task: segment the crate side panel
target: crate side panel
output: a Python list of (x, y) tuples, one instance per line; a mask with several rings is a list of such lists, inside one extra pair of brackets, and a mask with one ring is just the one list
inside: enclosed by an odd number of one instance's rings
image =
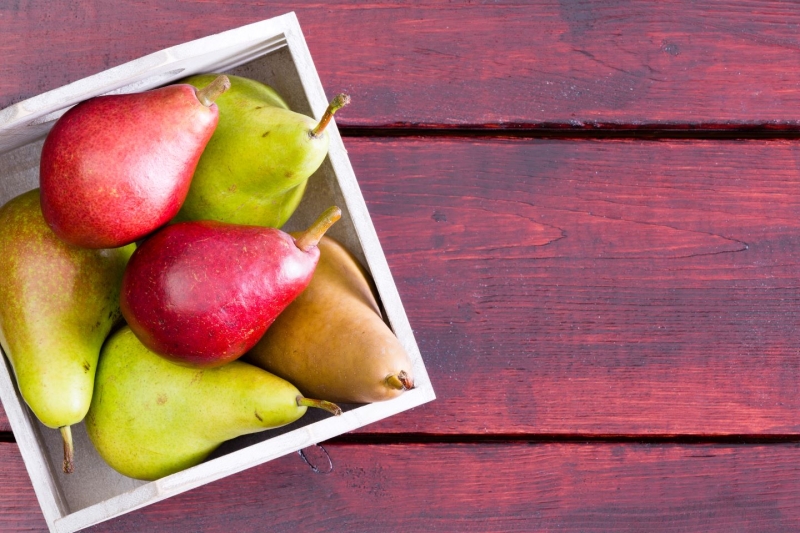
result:
[(275, 89), (286, 101), (292, 111), (311, 116), (312, 112), (304, 92), (302, 82), (296, 68), (290, 49), (286, 46), (272, 53), (268, 56), (262, 56), (237, 67), (225, 70), (226, 73), (251, 79), (264, 83)]
[[(88, 436), (84, 422), (72, 426), (73, 439), (75, 450), (75, 470), (72, 474), (59, 476), (58, 481), (61, 486), (70, 510), (73, 512), (122, 494), (146, 484), (146, 482), (132, 479), (118, 473), (106, 464), (95, 449)], [(60, 434), (55, 431), (43, 431), (43, 441), (46, 447), (47, 454), (53, 464), (59, 464), (62, 454)]]
[(43, 141), (39, 141), (21, 147), (9, 152), (0, 155), (0, 206), (17, 196), (34, 188), (38, 187), (39, 171), (39, 162)]

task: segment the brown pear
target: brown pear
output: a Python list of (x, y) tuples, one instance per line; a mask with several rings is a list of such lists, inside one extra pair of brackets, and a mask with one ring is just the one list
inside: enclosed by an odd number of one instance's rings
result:
[(339, 243), (328, 237), (323, 237), (319, 244), (320, 260), (309, 286), (278, 318), (259, 342), (246, 356), (248, 361), (291, 382), (305, 395), (314, 395), (342, 403), (368, 403), (391, 399), (414, 386), (409, 357), (397, 338), (383, 320), (367, 275), (353, 256)]

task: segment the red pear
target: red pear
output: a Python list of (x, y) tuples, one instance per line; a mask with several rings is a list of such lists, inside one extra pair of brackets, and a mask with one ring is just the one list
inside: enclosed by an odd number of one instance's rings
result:
[(46, 222), (61, 239), (71, 244), (87, 248), (113, 248), (131, 243), (149, 234), (173, 218), (183, 204), (197, 163), (218, 122), (218, 108), (212, 101), (231, 85), (225, 76), (221, 76), (201, 92), (187, 84), (174, 85), (141, 93), (101, 96), (84, 101), (66, 112), (55, 124), (45, 140), (40, 163), (41, 206)]
[(208, 368), (220, 366), (239, 357), (255, 345), (278, 316), (309, 284), (319, 259), (318, 241), (327, 230), (342, 215), (339, 208), (331, 207), (305, 232), (295, 237), (274, 228), (230, 224), (213, 221), (196, 221), (173, 224), (157, 232), (135, 251), (126, 269), (121, 288), (121, 311), (133, 332), (147, 348), (179, 364)]

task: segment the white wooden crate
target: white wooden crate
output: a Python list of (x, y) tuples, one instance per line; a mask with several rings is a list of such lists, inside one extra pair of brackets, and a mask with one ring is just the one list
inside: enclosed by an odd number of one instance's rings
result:
[[(0, 396), (50, 531), (63, 533), (76, 531), (298, 450), (433, 400), (435, 395), (337, 128), (332, 123), (328, 129), (331, 140), (329, 154), (321, 168), (311, 177), (304, 200), (286, 227), (290, 231), (308, 226), (323, 209), (335, 204), (343, 209), (343, 218), (329, 232), (359, 258), (373, 276), (388, 322), (412, 359), (416, 388), (391, 401), (353, 407), (337, 418), (311, 413), (287, 427), (243, 437), (225, 444), (203, 464), (152, 482), (137, 481), (116, 473), (96, 454), (82, 423), (73, 427), (76, 451), (76, 472), (67, 476), (60, 471), (63, 453), (59, 431), (45, 428), (25, 405), (16, 388), (11, 367), (4, 358), (0, 367)], [(256, 79), (275, 87), (292, 109), (320, 119), (328, 103), (294, 12), (288, 14), (169, 48), (56, 89), (0, 111), (0, 205), (22, 193), (38, 186), (38, 165), (43, 139), (57, 118), (77, 102), (102, 94), (138, 92), (156, 87), (196, 73), (217, 72), (237, 74)]]

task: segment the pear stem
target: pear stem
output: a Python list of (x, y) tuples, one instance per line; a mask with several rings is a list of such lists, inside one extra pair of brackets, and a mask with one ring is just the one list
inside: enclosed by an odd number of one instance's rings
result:
[(196, 91), (196, 95), (201, 104), (209, 108), (219, 96), (228, 90), (231, 86), (230, 81), (227, 76), (221, 75), (216, 78), (207, 86), (202, 89)]
[(396, 375), (392, 374), (386, 377), (385, 381), (388, 387), (392, 389), (399, 390), (409, 390), (414, 388), (413, 382), (405, 371), (401, 371)]
[(327, 230), (337, 221), (341, 218), (342, 212), (340, 208), (333, 206), (325, 211), (308, 229), (303, 232), (295, 239), (295, 243), (298, 248), (304, 252), (308, 252), (313, 248), (317, 246), (320, 240)]
[(334, 97), (328, 106), (323, 116), (315, 128), (309, 132), (310, 136), (315, 138), (320, 136), (331, 120), (336, 111), (350, 103), (350, 99), (349, 95), (343, 93)]
[(336, 416), (343, 414), (341, 408), (335, 404), (327, 401), (308, 398), (298, 395), (296, 401), (298, 406), (303, 406), (323, 409)]
[(64, 454), (63, 467), (63, 471), (66, 475), (74, 472), (74, 449), (71, 430), (71, 427), (69, 425), (59, 427), (63, 441), (63, 450)]

